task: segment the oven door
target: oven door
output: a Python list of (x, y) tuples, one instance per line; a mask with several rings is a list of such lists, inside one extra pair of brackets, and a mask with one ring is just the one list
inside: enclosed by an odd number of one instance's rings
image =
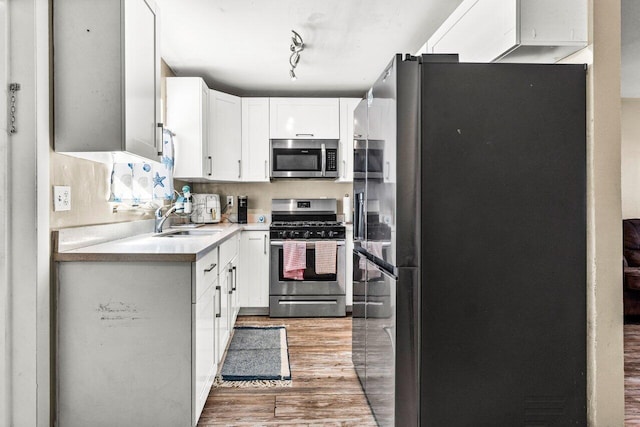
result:
[(283, 241), (275, 241), (271, 240), (270, 265), (270, 295), (306, 296), (311, 295), (319, 296), (324, 295), (345, 295), (345, 241), (337, 241), (336, 262), (336, 274), (317, 274), (315, 271), (315, 245), (313, 241), (304, 241), (307, 243), (306, 264), (307, 266), (304, 273), (304, 280), (299, 280), (289, 279), (284, 277), (284, 258)]

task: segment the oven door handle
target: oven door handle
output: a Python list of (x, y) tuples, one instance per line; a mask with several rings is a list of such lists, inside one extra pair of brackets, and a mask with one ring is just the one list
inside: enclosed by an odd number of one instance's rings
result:
[[(315, 248), (315, 245), (316, 241), (310, 240), (311, 241), (300, 240), (296, 240), (296, 242), (305, 242), (307, 246), (307, 248), (311, 249)], [(273, 246), (283, 246), (284, 242), (285, 241), (277, 241), (271, 240), (270, 245)], [(336, 241), (337, 246), (343, 246), (347, 243), (343, 240), (339, 240), (341, 241)]]

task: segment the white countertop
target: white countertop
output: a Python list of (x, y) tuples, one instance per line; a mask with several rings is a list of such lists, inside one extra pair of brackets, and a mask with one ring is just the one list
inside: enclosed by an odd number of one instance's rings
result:
[(157, 261), (180, 262), (194, 262), (235, 234), (243, 230), (254, 231), (265, 231), (269, 230), (269, 225), (264, 223), (241, 224), (229, 223), (222, 224), (211, 224), (196, 228), (194, 230), (214, 230), (218, 231), (209, 234), (172, 237), (165, 237), (171, 233), (178, 230), (171, 228), (159, 235), (155, 233), (147, 233), (64, 251), (54, 253), (54, 261)]

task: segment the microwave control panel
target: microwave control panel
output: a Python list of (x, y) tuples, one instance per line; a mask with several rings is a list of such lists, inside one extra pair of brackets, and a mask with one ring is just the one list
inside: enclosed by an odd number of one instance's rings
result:
[(327, 159), (326, 170), (329, 171), (337, 171), (337, 150), (333, 149), (328, 149), (326, 153)]

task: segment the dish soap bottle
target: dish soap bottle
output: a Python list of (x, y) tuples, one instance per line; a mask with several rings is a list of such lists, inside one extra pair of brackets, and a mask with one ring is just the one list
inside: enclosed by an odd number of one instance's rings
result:
[(190, 190), (190, 186), (186, 185), (182, 187), (182, 188), (184, 199), (184, 214), (188, 214), (192, 213), (193, 201)]

